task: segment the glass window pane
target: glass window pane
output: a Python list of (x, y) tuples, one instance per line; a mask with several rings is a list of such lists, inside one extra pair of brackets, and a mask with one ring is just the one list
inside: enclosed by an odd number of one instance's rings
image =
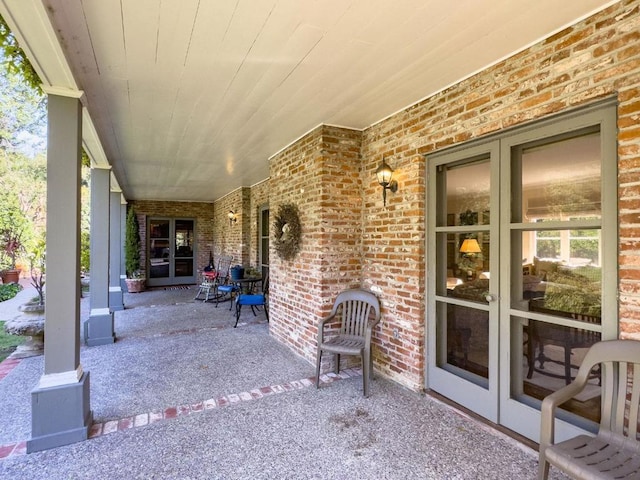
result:
[(154, 220), (150, 222), (150, 238), (169, 238), (169, 232), (170, 228), (168, 220)]
[(489, 224), (490, 165), (487, 159), (463, 165), (447, 168), (446, 173), (446, 182), (447, 210), (446, 223), (448, 226)]
[(521, 158), (522, 178), (523, 222), (535, 222), (541, 219), (554, 220), (568, 220), (572, 217), (581, 216), (588, 216), (592, 218), (601, 218), (601, 194), (600, 133), (592, 133), (585, 135), (524, 149)]
[(482, 378), (488, 378), (488, 350), (489, 312), (456, 305), (447, 305), (446, 326), (446, 350), (447, 354), (446, 363), (458, 367)]
[[(519, 330), (517, 337), (523, 340), (519, 355), (520, 361), (514, 361), (514, 367), (521, 370), (511, 376), (520, 380), (512, 385), (512, 394), (517, 398), (523, 395), (539, 400), (563, 387), (574, 378), (588, 348), (601, 339), (599, 333), (530, 320), (524, 324), (517, 318), (512, 318), (512, 325)], [(583, 392), (576, 398), (563, 404), (559, 407), (595, 422), (600, 422), (600, 373), (598, 369), (594, 369)]]

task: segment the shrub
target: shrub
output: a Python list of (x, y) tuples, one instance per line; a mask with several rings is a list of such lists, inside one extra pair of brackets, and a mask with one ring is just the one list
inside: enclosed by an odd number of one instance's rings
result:
[(21, 289), (20, 285), (13, 283), (8, 284), (0, 284), (0, 302), (14, 298)]

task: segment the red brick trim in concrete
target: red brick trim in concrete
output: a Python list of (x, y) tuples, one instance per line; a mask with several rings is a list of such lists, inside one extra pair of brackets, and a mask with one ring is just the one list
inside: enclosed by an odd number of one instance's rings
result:
[[(248, 391), (213, 398), (196, 403), (168, 407), (162, 410), (156, 410), (139, 414), (134, 416), (94, 423), (91, 427), (89, 433), (89, 439), (128, 430), (134, 428), (146, 426), (157, 422), (170, 420), (182, 416), (196, 414), (208, 410), (227, 407), (231, 405), (260, 399), (267, 396), (284, 393), (309, 387), (315, 385), (315, 377), (308, 377), (283, 384), (256, 388)], [(360, 369), (352, 368), (344, 370), (338, 375), (332, 372), (320, 375), (321, 383), (331, 383), (338, 380), (350, 378), (363, 375)], [(26, 454), (26, 440), (12, 444), (0, 446), (0, 459)]]

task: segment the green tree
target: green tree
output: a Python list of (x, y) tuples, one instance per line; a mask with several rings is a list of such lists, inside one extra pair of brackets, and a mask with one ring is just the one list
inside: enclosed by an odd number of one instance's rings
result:
[(140, 268), (140, 247), (139, 224), (133, 207), (129, 207), (127, 214), (125, 236), (125, 267), (127, 277), (132, 278), (138, 276)]
[(32, 233), (30, 222), (20, 207), (18, 198), (13, 191), (0, 191), (0, 269), (15, 269), (17, 260), (24, 251)]

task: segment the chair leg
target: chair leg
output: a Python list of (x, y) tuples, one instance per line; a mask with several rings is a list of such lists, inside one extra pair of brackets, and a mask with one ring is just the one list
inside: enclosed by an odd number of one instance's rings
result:
[(365, 397), (369, 397), (369, 388), (370, 366), (370, 360), (371, 358), (369, 350), (365, 348), (362, 355), (363, 379), (363, 393)]
[(322, 352), (320, 347), (319, 345), (317, 349), (316, 370), (316, 386), (317, 390), (319, 388), (320, 374), (321, 358)]
[(549, 463), (541, 458), (540, 458), (539, 462), (538, 471), (538, 480), (547, 480), (549, 472)]
[(241, 306), (243, 306), (236, 301), (236, 321), (234, 327), (235, 329), (237, 326), (239, 321)]
[(234, 292), (232, 290), (230, 293), (230, 307), (229, 309), (231, 312), (232, 308), (234, 296)]
[(339, 374), (340, 370), (340, 354), (334, 354), (334, 370), (335, 374)]

